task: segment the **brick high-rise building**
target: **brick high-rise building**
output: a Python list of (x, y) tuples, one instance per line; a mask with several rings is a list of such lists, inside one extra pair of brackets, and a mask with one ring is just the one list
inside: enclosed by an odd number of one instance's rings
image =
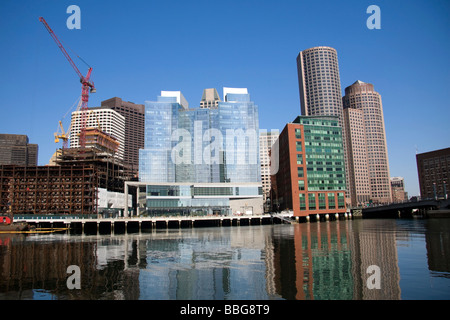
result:
[(32, 166), (36, 166), (38, 162), (38, 144), (30, 144), (27, 135), (7, 134), (0, 134), (0, 165), (9, 165)]
[(144, 110), (145, 108), (143, 104), (136, 104), (131, 102), (123, 101), (121, 98), (115, 97), (101, 102), (101, 108), (109, 108), (114, 110), (125, 117), (125, 126), (124, 149), (124, 163), (134, 171), (137, 171), (139, 167), (139, 149), (144, 148)]
[(448, 185), (450, 177), (450, 148), (443, 149), (417, 154), (416, 157), (421, 198), (441, 198), (443, 197), (448, 199), (449, 193), (449, 189)]
[(278, 163), (273, 163), (275, 173), (272, 177), (272, 202), (274, 210), (293, 210), (294, 216), (298, 217), (320, 214), (346, 213), (345, 193), (346, 189), (344, 155), (342, 144), (342, 134), (337, 117), (314, 116), (299, 116), (293, 122), (286, 125), (274, 146), (274, 150), (279, 149), (278, 157), (272, 156), (272, 159), (278, 159)]
[(363, 82), (358, 80), (350, 86), (345, 89), (345, 95), (342, 99), (344, 108), (346, 147), (346, 155), (348, 172), (347, 181), (349, 181), (349, 190), (352, 196), (352, 205), (357, 205), (371, 201), (374, 203), (386, 203), (391, 201), (391, 195), (390, 174), (382, 104), (381, 97), (379, 93), (374, 90), (373, 84)]

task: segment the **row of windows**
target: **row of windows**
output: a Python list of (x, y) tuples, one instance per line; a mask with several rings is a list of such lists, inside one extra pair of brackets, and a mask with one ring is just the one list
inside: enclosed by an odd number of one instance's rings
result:
[(194, 196), (212, 196), (255, 195), (262, 195), (262, 187), (202, 187), (180, 186), (150, 186), (150, 184), (147, 188), (147, 196), (183, 196), (187, 197)]
[[(316, 194), (312, 193), (308, 193), (308, 200), (306, 203), (306, 195), (302, 193), (299, 196), (299, 204), (300, 210), (317, 210), (315, 209), (323, 210), (327, 209), (327, 202), (328, 204), (328, 209), (336, 209), (336, 199), (334, 193), (328, 193), (327, 197), (326, 199), (325, 193), (318, 193), (317, 200), (316, 202)], [(345, 202), (344, 193), (338, 193), (337, 200), (338, 208), (341, 209), (345, 208)]]

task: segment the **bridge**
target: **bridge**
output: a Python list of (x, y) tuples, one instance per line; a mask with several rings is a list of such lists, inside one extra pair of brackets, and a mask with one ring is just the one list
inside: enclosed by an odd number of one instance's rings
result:
[(363, 218), (398, 218), (396, 217), (407, 218), (415, 216), (428, 217), (426, 218), (441, 217), (450, 217), (450, 199), (425, 199), (418, 201), (409, 201), (384, 205), (373, 206), (361, 208), (356, 208), (353, 210), (361, 210)]

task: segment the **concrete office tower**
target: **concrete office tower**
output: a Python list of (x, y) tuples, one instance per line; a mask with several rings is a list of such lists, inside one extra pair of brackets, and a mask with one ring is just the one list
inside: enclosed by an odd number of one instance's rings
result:
[(221, 100), (219, 95), (216, 89), (215, 88), (211, 88), (209, 89), (204, 89), (201, 101), (200, 102), (200, 108), (218, 108), (218, 105)]
[[(353, 168), (348, 171), (353, 172), (353, 176), (349, 177), (349, 181), (354, 181), (356, 190), (365, 190), (366, 179), (362, 171), (367, 171), (369, 175), (370, 191), (370, 200), (374, 203), (386, 203), (391, 201), (390, 174), (382, 105), (381, 97), (379, 93), (375, 91), (373, 85), (358, 80), (353, 84), (345, 89), (345, 95), (342, 99), (348, 122), (346, 126), (347, 130), (354, 131), (345, 135), (347, 139), (346, 143), (350, 147), (346, 150), (347, 154), (347, 164), (348, 168)], [(358, 178), (361, 178), (360, 182), (361, 186), (358, 186)], [(361, 119), (363, 124), (364, 128), (361, 128)], [(368, 165), (365, 166), (365, 157)], [(351, 149), (350, 145), (357, 147)], [(366, 145), (365, 151), (362, 144)], [(352, 205), (356, 201), (352, 199)], [(356, 110), (345, 110), (350, 108)]]
[(131, 102), (125, 101), (117, 97), (115, 97), (101, 102), (101, 108), (110, 108), (125, 117), (124, 158), (124, 164), (130, 167), (132, 171), (138, 171), (139, 163), (139, 149), (144, 148), (144, 110), (145, 108), (143, 104), (136, 104)]
[(261, 177), (263, 192), (263, 200), (267, 207), (268, 204), (267, 201), (270, 195), (271, 183), (271, 176), (270, 172), (271, 164), (271, 151), (272, 147), (278, 138), (279, 136), (279, 130), (270, 130), (272, 131), (261, 130), (259, 135), (260, 153), (261, 173)]
[(299, 87), (301, 107), (301, 114), (307, 116), (318, 116), (329, 115), (338, 116), (340, 124), (342, 125), (343, 113), (341, 88), (337, 53), (334, 48), (323, 46), (315, 47), (301, 51), (297, 57), (297, 63)]
[(364, 113), (362, 109), (346, 108), (344, 111), (344, 123), (347, 130), (344, 137), (347, 147), (347, 181), (348, 185), (347, 186), (352, 206), (359, 206), (369, 202), (371, 197), (371, 192), (368, 168), (367, 146), (366, 141), (366, 134), (364, 122)]
[(0, 165), (8, 165), (31, 166), (37, 166), (38, 160), (38, 144), (29, 144), (29, 140), (26, 135), (8, 134), (0, 134)]
[[(114, 137), (120, 143), (117, 154), (114, 157), (120, 161), (124, 161), (125, 123), (125, 117), (121, 115), (117, 112), (111, 109), (98, 108), (91, 108), (87, 110), (86, 123), (86, 128), (100, 128), (100, 130)], [(72, 129), (70, 135), (70, 148), (79, 148), (79, 135), (81, 127), (81, 111), (72, 112)]]

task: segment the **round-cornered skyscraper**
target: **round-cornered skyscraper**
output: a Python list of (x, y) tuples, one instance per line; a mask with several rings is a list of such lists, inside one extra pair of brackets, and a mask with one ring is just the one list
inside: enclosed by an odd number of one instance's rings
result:
[(342, 125), (343, 116), (342, 97), (339, 70), (337, 54), (336, 49), (325, 46), (320, 46), (301, 51), (297, 57), (297, 63), (299, 86), (301, 109), (301, 114), (307, 116), (330, 115), (338, 116), (340, 124)]

